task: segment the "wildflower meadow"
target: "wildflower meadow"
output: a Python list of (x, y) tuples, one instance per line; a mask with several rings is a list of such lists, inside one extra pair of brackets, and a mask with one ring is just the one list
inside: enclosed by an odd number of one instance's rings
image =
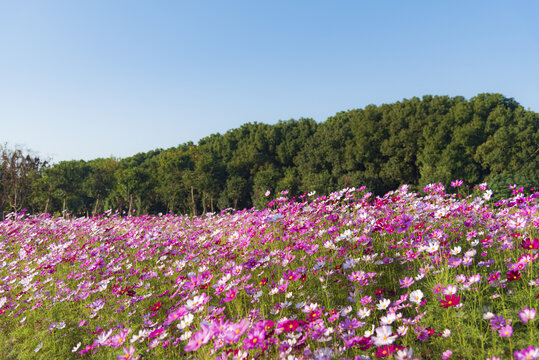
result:
[(526, 193), (514, 188), (512, 197), (495, 202), (486, 184), (479, 185), (469, 195), (462, 192), (462, 182), (456, 180), (450, 190), (439, 184), (428, 185), (421, 193), (413, 193), (405, 186), (377, 198), (363, 189), (348, 188), (324, 197), (311, 193), (289, 199), (286, 192), (265, 195), (268, 203), (264, 210), (227, 210), (197, 217), (172, 215), (125, 217), (111, 211), (91, 217), (72, 218), (41, 215), (10, 214), (0, 225), (0, 359), (351, 359), (539, 359), (539, 278), (537, 261), (539, 246), (539, 192)]

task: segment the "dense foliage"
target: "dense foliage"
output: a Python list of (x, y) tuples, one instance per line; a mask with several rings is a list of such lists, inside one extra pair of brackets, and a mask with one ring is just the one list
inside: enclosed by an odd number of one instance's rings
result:
[(41, 166), (19, 174), (26, 179), (12, 186), (13, 172), (8, 160), (1, 163), (0, 210), (5, 213), (27, 208), (31, 213), (68, 211), (73, 214), (85, 215), (110, 209), (137, 213), (189, 213), (194, 215), (230, 208), (264, 207), (266, 190), (277, 192), (287, 189), (293, 196), (314, 190), (321, 194), (345, 187), (365, 185), (378, 196), (405, 183), (416, 190), (431, 182), (440, 182), (448, 186), (451, 179), (459, 178), (472, 185), (487, 181), (495, 191), (494, 197), (507, 196), (507, 186), (515, 183), (528, 188), (539, 185), (539, 114), (525, 109), (512, 99), (496, 94), (481, 94), (469, 100), (459, 97), (429, 96), (339, 113), (320, 124), (310, 119), (282, 121), (274, 125), (250, 123), (221, 135), (215, 134), (200, 140), (198, 144), (189, 143), (173, 148), (140, 153), (125, 159), (97, 159), (89, 161), (64, 161), (52, 166)]
[[(350, 188), (317, 198), (307, 194), (293, 201), (284, 192), (272, 198), (265, 210), (229, 211), (197, 217), (167, 215), (161, 216), (121, 217), (111, 212), (95, 217), (68, 218), (39, 215), (10, 214), (0, 225), (0, 359), (200, 359), (369, 360), (377, 358), (402, 359), (539, 359), (538, 278), (539, 191), (527, 197), (518, 189), (513, 189), (513, 197), (494, 203), (485, 184), (478, 185), (472, 195), (447, 194), (442, 184), (428, 184), (421, 197), (404, 186), (379, 198), (361, 189)], [(463, 189), (461, 181), (453, 181), (452, 187)]]

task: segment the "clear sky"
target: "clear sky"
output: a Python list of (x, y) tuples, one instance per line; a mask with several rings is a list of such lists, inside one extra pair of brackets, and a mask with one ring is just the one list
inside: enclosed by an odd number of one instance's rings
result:
[(385, 103), (428, 94), (471, 97), (483, 92), (496, 92), (515, 99), (527, 109), (539, 112), (539, 1), (336, 1), (252, 1), (168, 1), (152, 0), (30, 1), (0, 1), (0, 142), (23, 146), (52, 161), (116, 156), (121, 158), (157, 148), (168, 148), (191, 140), (195, 142), (212, 133), (222, 133), (248, 122), (274, 123), (292, 118), (309, 117), (321, 122), (340, 111)]

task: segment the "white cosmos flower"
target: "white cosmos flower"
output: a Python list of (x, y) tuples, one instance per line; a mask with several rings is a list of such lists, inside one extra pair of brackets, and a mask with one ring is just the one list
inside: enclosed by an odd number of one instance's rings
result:
[(375, 346), (380, 346), (389, 345), (393, 343), (397, 337), (397, 335), (392, 335), (392, 328), (389, 326), (383, 326), (376, 329), (376, 334), (377, 335), (372, 338), (374, 342)]
[(397, 318), (397, 316), (396, 314), (392, 312), (393, 313), (388, 313), (387, 316), (382, 316), (380, 320), (381, 325), (389, 325), (393, 323)]
[(81, 342), (78, 342), (77, 345), (72, 348), (72, 352), (76, 352), (79, 348), (81, 346)]
[(373, 324), (371, 330), (366, 330), (364, 333), (364, 337), (371, 337), (374, 333), (375, 326)]
[(180, 340), (184, 341), (185, 340), (189, 339), (191, 337), (192, 333), (191, 331), (187, 331), (185, 332), (180, 336)]
[(346, 306), (348, 307), (344, 307), (341, 311), (341, 315), (343, 316), (346, 316), (348, 314), (352, 311), (352, 307), (350, 306)]
[(363, 308), (358, 310), (357, 315), (362, 319), (366, 318), (366, 317), (370, 316), (371, 312), (371, 310), (365, 307)]
[(478, 252), (474, 249), (469, 249), (471, 250), (466, 251), (464, 255), (467, 257), (474, 257), (477, 253)]
[(102, 345), (105, 345), (106, 342), (114, 330), (110, 329), (105, 333), (103, 332), (98, 335), (98, 337), (97, 342)]
[(410, 349), (398, 350), (395, 356), (395, 359), (398, 360), (405, 360), (412, 359), (413, 355), (413, 350), (411, 347)]
[(140, 343), (141, 342), (150, 334), (149, 330), (145, 329), (141, 330), (140, 329), (137, 335), (133, 335), (131, 339), (130, 338), (130, 343), (135, 343), (138, 339)]
[(376, 305), (378, 310), (384, 310), (390, 305), (391, 301), (388, 299), (383, 299)]
[(344, 262), (343, 267), (345, 269), (353, 268), (355, 265), (355, 260), (353, 259), (348, 259)]
[(452, 295), (456, 293), (458, 288), (456, 287), (458, 286), (452, 285), (450, 284), (445, 287), (442, 292), (443, 292), (444, 295)]
[(419, 289), (414, 291), (410, 294), (409, 302), (410, 301), (416, 304), (420, 304), (424, 296), (423, 292)]
[(451, 255), (456, 255), (460, 253), (462, 248), (459, 246), (457, 246), (451, 250)]
[(400, 326), (397, 330), (397, 335), (402, 337), (405, 336), (408, 331), (408, 326)]
[(181, 330), (185, 329), (185, 328), (191, 324), (194, 318), (194, 315), (191, 313), (189, 313), (187, 314), (181, 318), (181, 319), (178, 325), (177, 323), (177, 328)]
[(430, 241), (427, 247), (426, 251), (431, 254), (437, 252), (439, 248), (439, 243), (436, 241)]
[(495, 316), (492, 312), (488, 311), (490, 312), (486, 312), (483, 316), (484, 321), (485, 320), (489, 320), (493, 318)]

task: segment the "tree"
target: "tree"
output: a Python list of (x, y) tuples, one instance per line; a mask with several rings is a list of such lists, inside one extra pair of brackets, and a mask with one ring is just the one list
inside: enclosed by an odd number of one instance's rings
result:
[(2, 212), (2, 219), (7, 206), (14, 212), (19, 212), (27, 202), (27, 198), (31, 192), (33, 184), (41, 175), (41, 169), (46, 166), (46, 162), (40, 160), (37, 156), (33, 156), (28, 153), (26, 154), (20, 149), (10, 149), (5, 145), (0, 148), (1, 152), (0, 163), (0, 185), (1, 191), (0, 204), (0, 208)]
[(52, 191), (52, 197), (61, 202), (61, 206), (62, 212), (69, 211), (76, 214), (86, 214), (90, 211), (92, 203), (91, 199), (83, 189), (83, 185), (91, 169), (84, 160), (63, 161), (53, 165), (45, 170), (47, 181)]
[(104, 210), (101, 205), (115, 187), (117, 182), (115, 175), (116, 170), (118, 169), (119, 163), (118, 161), (112, 158), (107, 159), (96, 159), (88, 162), (89, 172), (83, 184), (83, 190), (87, 195), (95, 204), (93, 208), (93, 213), (96, 213), (100, 210)]

